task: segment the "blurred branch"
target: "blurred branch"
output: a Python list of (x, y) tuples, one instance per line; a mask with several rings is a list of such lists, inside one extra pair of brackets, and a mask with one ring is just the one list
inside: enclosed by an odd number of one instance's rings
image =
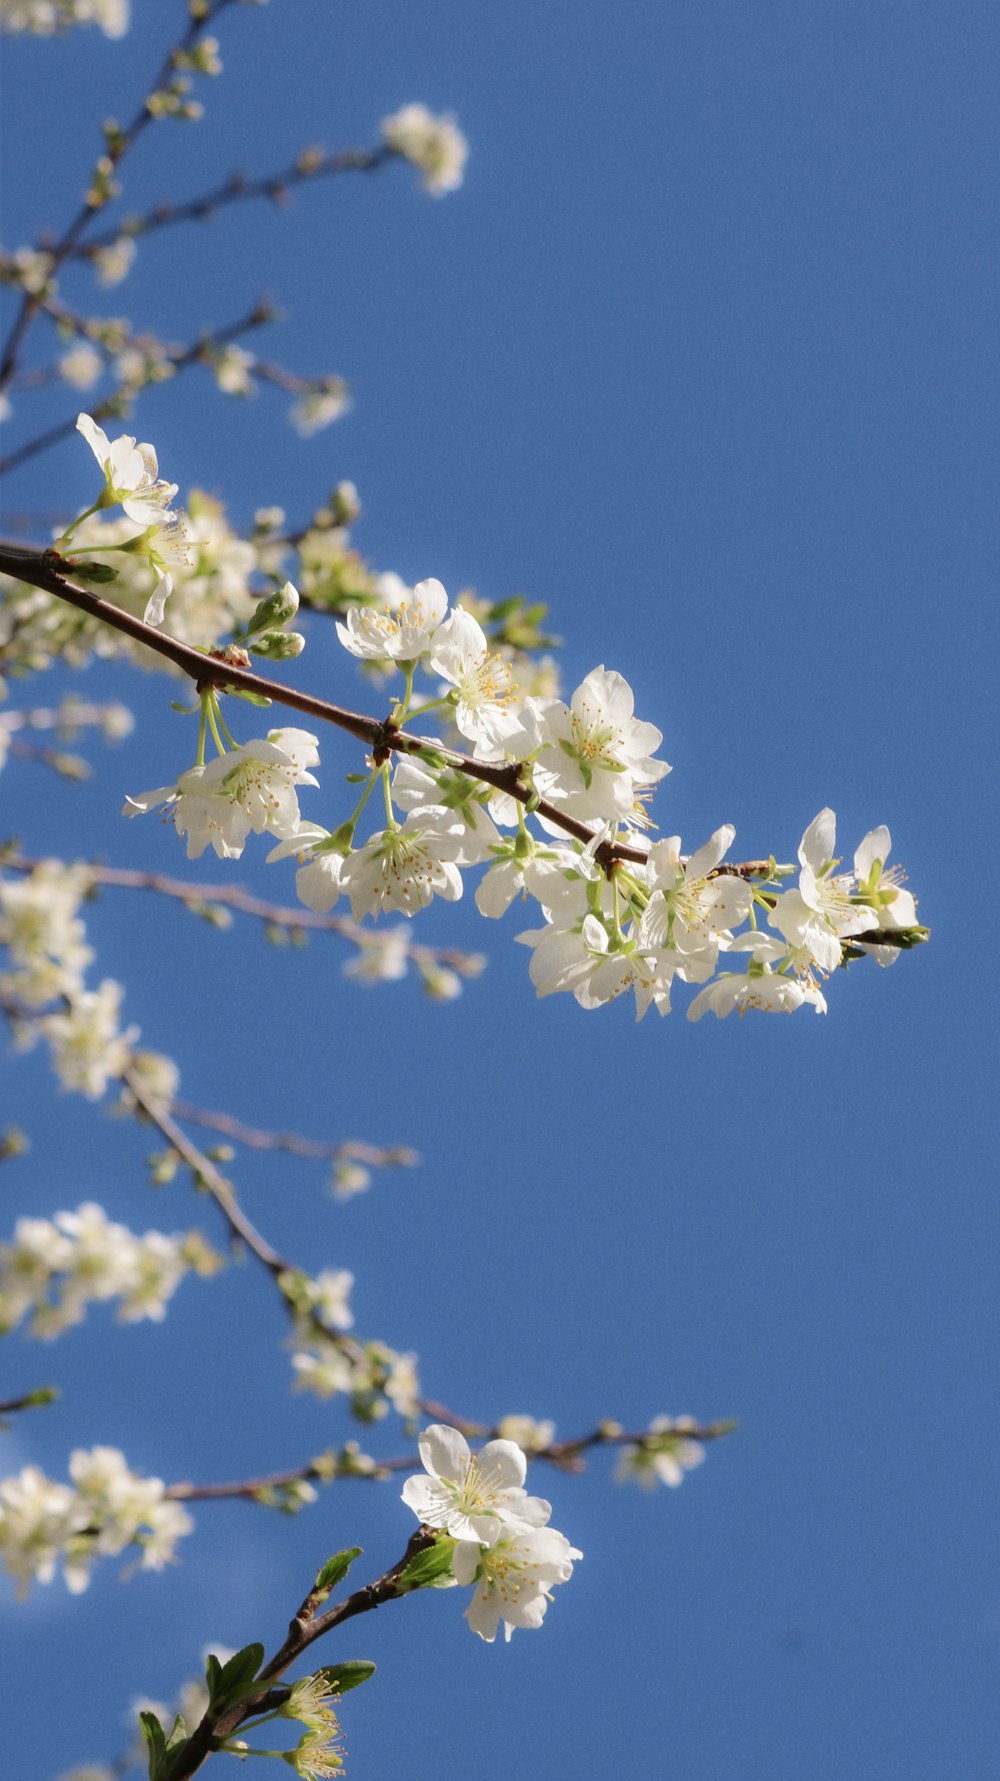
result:
[(336, 1161), (341, 1160), (362, 1163), (374, 1167), (411, 1166), (419, 1162), (418, 1152), (406, 1146), (379, 1147), (359, 1140), (328, 1142), (308, 1139), (294, 1132), (276, 1132), (253, 1127), (224, 1112), (208, 1110), (174, 1098), (170, 1108), (179, 1118), (217, 1132), (246, 1148), (283, 1151), (303, 1158)]
[[(149, 891), (182, 902), (191, 913), (201, 916), (218, 904), (264, 922), (268, 927), (294, 933), (309, 931), (333, 932), (358, 945), (363, 945), (367, 931), (350, 917), (316, 913), (302, 907), (285, 906), (259, 898), (238, 885), (204, 885), (155, 872), (119, 868), (90, 862), (79, 863), (92, 884)], [(411, 954), (451, 968), (461, 975), (476, 975), (480, 964), (477, 956), (454, 948), (421, 946), (410, 947)], [(35, 870), (43, 861), (0, 848), (0, 867), (25, 873)]]
[[(175, 79), (177, 68), (209, 26), (235, 0), (204, 0), (204, 4), (192, 13), (181, 36), (168, 52), (159, 72), (130, 123), (105, 135), (105, 148), (102, 157), (102, 183), (107, 184), (133, 146), (158, 114), (149, 102), (153, 95), (168, 88)], [(5, 344), (0, 362), (0, 393), (7, 388), (16, 368), (18, 355), (25, 336), (41, 306), (43, 292), (26, 292)], [(73, 252), (88, 224), (108, 199), (92, 187), (75, 215), (57, 242), (46, 250), (50, 264), (50, 277)]]
[(396, 149), (384, 144), (374, 149), (355, 149), (328, 153), (320, 147), (305, 148), (290, 166), (273, 174), (250, 179), (237, 170), (215, 188), (179, 203), (161, 202), (142, 215), (125, 218), (119, 226), (91, 236), (86, 243), (74, 248), (68, 258), (88, 260), (124, 238), (133, 240), (185, 222), (209, 220), (220, 210), (233, 204), (262, 198), (283, 206), (290, 192), (297, 185), (345, 173), (377, 171), (392, 159), (402, 158)]
[[(116, 338), (116, 350), (129, 349), (148, 353), (161, 352), (163, 365), (169, 367), (169, 377), (176, 376), (196, 364), (211, 365), (211, 354), (259, 327), (274, 322), (277, 313), (269, 302), (262, 297), (246, 315), (187, 344), (165, 345), (151, 336), (124, 332)], [(0, 476), (73, 434), (79, 410), (76, 406), (73, 414), (16, 448), (0, 461)], [(102, 323), (74, 313), (61, 304), (46, 299), (40, 306), (61, 325), (92, 341), (101, 341)], [(130, 398), (137, 393), (134, 386), (124, 383), (93, 408), (92, 418), (99, 422), (127, 414)]]

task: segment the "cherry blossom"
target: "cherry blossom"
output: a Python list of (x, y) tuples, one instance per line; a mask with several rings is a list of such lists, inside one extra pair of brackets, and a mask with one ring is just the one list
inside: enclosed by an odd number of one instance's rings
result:
[(444, 1530), (456, 1539), (490, 1547), (503, 1535), (527, 1533), (545, 1525), (551, 1512), (549, 1504), (524, 1492), (526, 1465), (524, 1453), (510, 1440), (492, 1440), (474, 1456), (465, 1437), (445, 1424), (429, 1426), (419, 1439), (418, 1450), (427, 1476), (415, 1475), (406, 1480), (402, 1493), (403, 1500), (425, 1525)]

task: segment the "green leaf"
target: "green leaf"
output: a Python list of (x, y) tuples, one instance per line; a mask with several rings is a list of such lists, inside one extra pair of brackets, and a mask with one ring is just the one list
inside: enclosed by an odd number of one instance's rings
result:
[(323, 1667), (319, 1673), (323, 1675), (328, 1687), (341, 1695), (369, 1680), (376, 1670), (375, 1663), (367, 1660), (354, 1660)]
[(355, 1559), (361, 1554), (363, 1549), (356, 1547), (342, 1550), (331, 1556), (317, 1574), (312, 1594), (328, 1595), (346, 1576)]
[(246, 1691), (256, 1677), (264, 1658), (264, 1646), (259, 1643), (252, 1643), (238, 1652), (220, 1668), (213, 1691), (210, 1676), (209, 1682), (213, 1706), (222, 1706), (232, 1704), (235, 1697)]
[(151, 1781), (156, 1780), (166, 1749), (166, 1742), (163, 1729), (156, 1715), (149, 1711), (141, 1711), (140, 1716), (140, 1724), (146, 1743), (149, 1757), (148, 1770)]
[(446, 1534), (439, 1534), (434, 1545), (416, 1554), (407, 1564), (400, 1576), (400, 1584), (407, 1590), (437, 1586), (451, 1575), (451, 1559), (456, 1541)]
[(188, 1740), (188, 1735), (186, 1725), (182, 1716), (178, 1714), (175, 1718), (171, 1730), (166, 1742), (165, 1753), (166, 1757), (177, 1752)]
[(209, 1704), (214, 1706), (219, 1694), (219, 1683), (222, 1673), (222, 1666), (217, 1658), (213, 1653), (209, 1653), (206, 1662), (206, 1680), (209, 1696)]

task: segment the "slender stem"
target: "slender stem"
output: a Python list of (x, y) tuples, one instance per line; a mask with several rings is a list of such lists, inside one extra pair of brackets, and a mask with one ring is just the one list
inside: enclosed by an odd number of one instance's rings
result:
[(178, 203), (160, 202), (143, 215), (124, 219), (121, 225), (91, 235), (85, 243), (75, 247), (68, 258), (92, 259), (101, 248), (116, 244), (121, 238), (134, 239), (186, 222), (206, 220), (223, 208), (236, 203), (264, 199), (280, 204), (286, 199), (289, 190), (297, 185), (345, 173), (378, 171), (391, 160), (401, 158), (395, 149), (385, 143), (374, 149), (349, 149), (326, 154), (307, 149), (288, 167), (273, 174), (250, 179), (236, 172), (215, 188)]

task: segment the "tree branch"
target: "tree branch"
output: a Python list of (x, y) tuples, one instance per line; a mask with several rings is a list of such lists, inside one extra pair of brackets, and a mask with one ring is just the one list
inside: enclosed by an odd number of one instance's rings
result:
[(207, 220), (224, 207), (249, 200), (268, 199), (280, 205), (286, 201), (289, 191), (299, 184), (344, 173), (378, 171), (391, 160), (404, 158), (387, 143), (373, 149), (351, 149), (328, 153), (318, 148), (305, 148), (290, 166), (273, 174), (250, 179), (237, 171), (215, 188), (178, 203), (161, 202), (142, 215), (125, 218), (119, 226), (91, 236), (86, 243), (78, 246), (66, 257), (90, 260), (101, 250), (124, 238), (133, 240), (185, 222)]

